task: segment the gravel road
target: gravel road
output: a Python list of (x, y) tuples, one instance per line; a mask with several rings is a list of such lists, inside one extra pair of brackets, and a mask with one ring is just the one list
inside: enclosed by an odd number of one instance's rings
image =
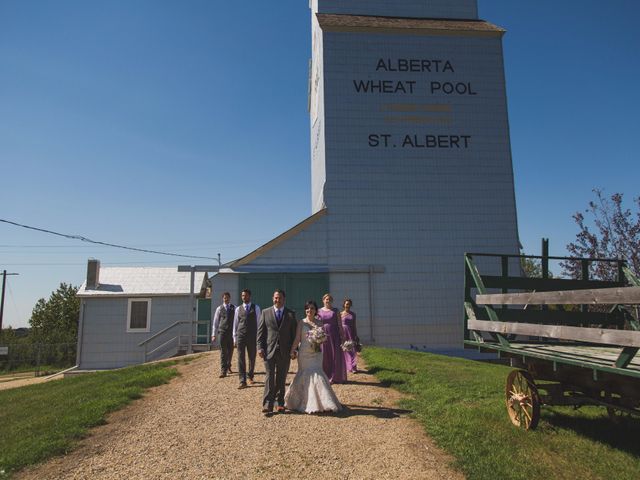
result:
[[(17, 479), (207, 479), (243, 479), (247, 478), (278, 479), (293, 477), (312, 479), (463, 479), (463, 475), (450, 467), (451, 459), (434, 445), (417, 422), (395, 406), (400, 396), (393, 390), (382, 387), (374, 377), (365, 372), (350, 376), (348, 384), (334, 386), (338, 397), (347, 408), (337, 415), (308, 415), (289, 412), (267, 416), (261, 413), (264, 371), (259, 359), (255, 386), (238, 391), (238, 376), (219, 379), (219, 352), (210, 352), (179, 368), (181, 375), (165, 385), (151, 389), (143, 398), (109, 417), (106, 425), (96, 428), (72, 453), (19, 473)], [(291, 367), (292, 374), (296, 368), (295, 360)]]

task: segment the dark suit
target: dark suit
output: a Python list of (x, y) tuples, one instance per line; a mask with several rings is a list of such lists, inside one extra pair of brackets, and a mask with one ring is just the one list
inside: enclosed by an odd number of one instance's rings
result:
[(270, 307), (261, 312), (257, 335), (257, 349), (262, 350), (264, 357), (266, 376), (263, 400), (263, 406), (271, 408), (276, 401), (279, 406), (284, 406), (285, 384), (290, 362), (290, 353), (296, 334), (297, 323), (294, 312), (284, 306), (280, 326), (277, 321), (274, 307)]

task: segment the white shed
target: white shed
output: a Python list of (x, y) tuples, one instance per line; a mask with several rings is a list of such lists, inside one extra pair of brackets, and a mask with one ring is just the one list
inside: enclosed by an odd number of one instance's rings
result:
[(191, 272), (178, 272), (176, 267), (101, 267), (98, 260), (89, 260), (86, 280), (77, 293), (81, 300), (81, 306), (78, 333), (77, 365), (79, 369), (105, 369), (116, 368), (175, 355), (181, 350), (190, 350), (194, 342), (196, 298), (205, 296), (208, 280), (207, 273), (195, 272), (194, 293), (191, 292)]

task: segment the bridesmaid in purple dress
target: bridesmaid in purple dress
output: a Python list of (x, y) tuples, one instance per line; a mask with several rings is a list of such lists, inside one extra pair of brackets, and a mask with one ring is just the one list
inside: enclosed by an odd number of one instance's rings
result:
[(324, 306), (318, 310), (318, 317), (322, 320), (323, 326), (328, 338), (322, 345), (323, 359), (323, 370), (329, 379), (331, 384), (338, 383), (345, 383), (347, 375), (343, 352), (341, 346), (344, 341), (344, 333), (341, 320), (339, 318), (338, 310), (332, 307), (333, 297), (327, 293), (322, 298)]
[[(356, 314), (351, 310), (352, 300), (346, 297), (343, 302), (343, 309), (340, 313), (341, 318), (344, 330), (345, 338), (348, 341), (358, 342), (358, 338), (356, 324)], [(344, 355), (346, 367), (349, 373), (357, 373), (357, 354), (355, 349), (351, 351), (345, 351)]]

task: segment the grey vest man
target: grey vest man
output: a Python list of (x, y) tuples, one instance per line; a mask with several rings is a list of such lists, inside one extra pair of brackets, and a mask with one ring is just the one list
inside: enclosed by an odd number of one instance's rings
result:
[(216, 308), (213, 321), (212, 338), (212, 342), (215, 342), (217, 337), (220, 344), (220, 359), (221, 369), (220, 378), (227, 376), (227, 373), (231, 373), (231, 363), (234, 345), (233, 338), (233, 321), (235, 314), (235, 306), (230, 303), (230, 296), (229, 292), (224, 292), (222, 296), (223, 303)]
[[(240, 384), (239, 388), (246, 388), (247, 384), (252, 385), (254, 375), (256, 354), (258, 321), (261, 312), (259, 306), (251, 302), (251, 290), (245, 289), (241, 292), (242, 304), (236, 307), (233, 328), (233, 339), (234, 343), (237, 347), (238, 368)], [(245, 352), (247, 353), (249, 366), (247, 371)]]
[(284, 404), (285, 384), (291, 358), (291, 349), (296, 335), (297, 323), (295, 316), (295, 312), (285, 307), (285, 292), (281, 290), (276, 290), (273, 295), (273, 306), (262, 311), (259, 323), (257, 337), (257, 347), (259, 356), (264, 359), (266, 376), (262, 412), (269, 415), (272, 411), (277, 401), (277, 411), (282, 414), (285, 409)]

